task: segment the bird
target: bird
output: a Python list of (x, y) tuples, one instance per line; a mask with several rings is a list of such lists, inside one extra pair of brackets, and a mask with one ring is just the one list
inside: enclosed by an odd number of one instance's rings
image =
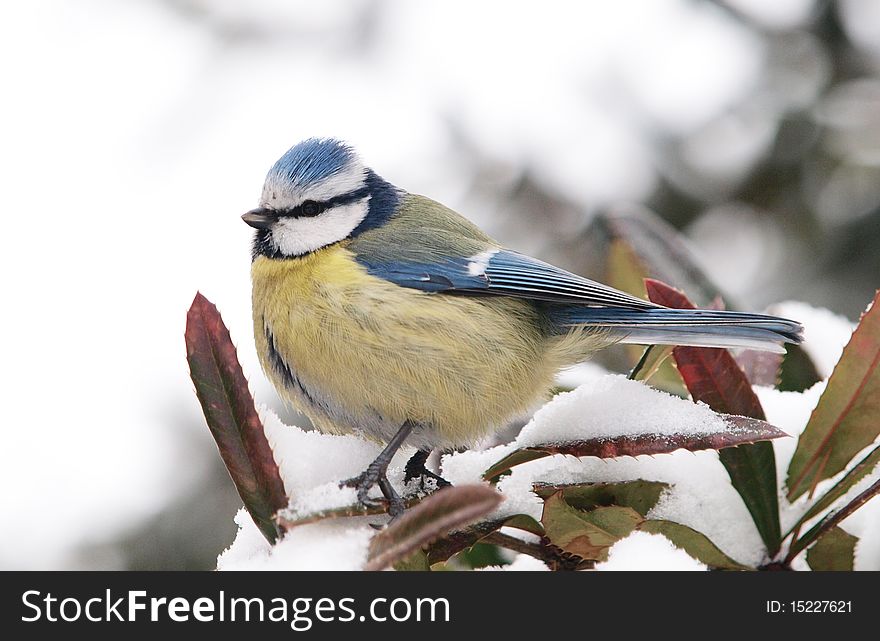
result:
[(282, 398), (307, 416), (319, 431), (337, 434), (358, 433), (385, 446), (364, 472), (340, 484), (355, 488), (358, 502), (365, 506), (378, 504), (369, 494), (377, 486), (392, 518), (402, 513), (406, 504), (386, 476), (390, 460), (403, 444), (417, 449), (405, 467), (405, 480), (434, 478), (438, 486), (448, 484), (425, 465), (431, 451), (468, 447), (522, 415), (548, 394), (558, 370), (588, 360), (596, 351), (617, 343), (749, 348), (783, 352), (782, 343), (800, 343), (803, 329), (797, 322), (768, 315), (727, 311), (670, 309), (588, 279), (501, 245), (460, 214), (432, 199), (400, 189), (366, 166), (352, 146), (333, 138), (310, 138), (291, 147), (267, 172), (258, 206), (241, 216), (254, 229), (251, 269), (254, 334), (260, 365)]

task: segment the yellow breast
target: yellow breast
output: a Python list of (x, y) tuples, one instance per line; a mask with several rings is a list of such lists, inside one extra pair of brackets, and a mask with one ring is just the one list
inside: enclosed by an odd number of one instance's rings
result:
[(469, 297), (427, 293), (402, 287), (369, 275), (342, 243), (299, 258), (280, 260), (258, 257), (252, 266), (255, 337), (262, 366), (281, 394), (309, 416), (320, 430), (341, 432), (360, 431), (384, 441), (407, 420), (416, 422), (447, 446), (471, 443), (529, 407), (550, 385), (558, 363), (549, 358), (537, 311), (528, 302), (500, 297)]

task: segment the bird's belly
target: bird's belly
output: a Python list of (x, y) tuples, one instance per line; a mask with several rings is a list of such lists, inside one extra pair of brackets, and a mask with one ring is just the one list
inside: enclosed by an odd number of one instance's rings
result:
[(281, 394), (309, 416), (320, 430), (339, 432), (359, 431), (380, 440), (387, 440), (408, 420), (420, 425), (409, 442), (418, 446), (440, 447), (470, 444), (525, 410), (550, 387), (557, 363), (549, 362), (537, 310), (527, 302), (504, 298), (447, 296), (400, 287), (366, 273), (339, 244), (298, 259), (280, 261), (258, 257), (253, 265), (255, 339), (263, 368)]

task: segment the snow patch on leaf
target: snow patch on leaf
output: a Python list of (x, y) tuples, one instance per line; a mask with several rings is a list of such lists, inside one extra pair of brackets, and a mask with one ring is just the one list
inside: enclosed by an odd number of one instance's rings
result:
[(520, 447), (576, 441), (588, 438), (607, 438), (631, 435), (696, 435), (729, 431), (724, 419), (703, 404), (695, 403), (676, 397), (620, 375), (607, 375), (572, 391), (559, 394), (550, 402), (536, 412), (533, 418), (522, 430), (514, 443)]
[(665, 571), (703, 571), (707, 569), (706, 565), (698, 561), (679, 548), (675, 547), (670, 540), (662, 535), (636, 531), (612, 545), (609, 552), (608, 560), (597, 564), (594, 568), (599, 571), (637, 571), (642, 570)]

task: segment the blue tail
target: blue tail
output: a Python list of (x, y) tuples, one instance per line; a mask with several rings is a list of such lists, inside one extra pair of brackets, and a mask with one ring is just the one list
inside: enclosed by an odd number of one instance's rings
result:
[(560, 328), (579, 326), (606, 328), (612, 336), (622, 343), (676, 345), (681, 346), (736, 348), (738, 347), (784, 353), (783, 343), (801, 343), (803, 328), (798, 322), (768, 315), (725, 311), (658, 308), (640, 309), (630, 309), (603, 307), (565, 306), (555, 311), (553, 318)]

